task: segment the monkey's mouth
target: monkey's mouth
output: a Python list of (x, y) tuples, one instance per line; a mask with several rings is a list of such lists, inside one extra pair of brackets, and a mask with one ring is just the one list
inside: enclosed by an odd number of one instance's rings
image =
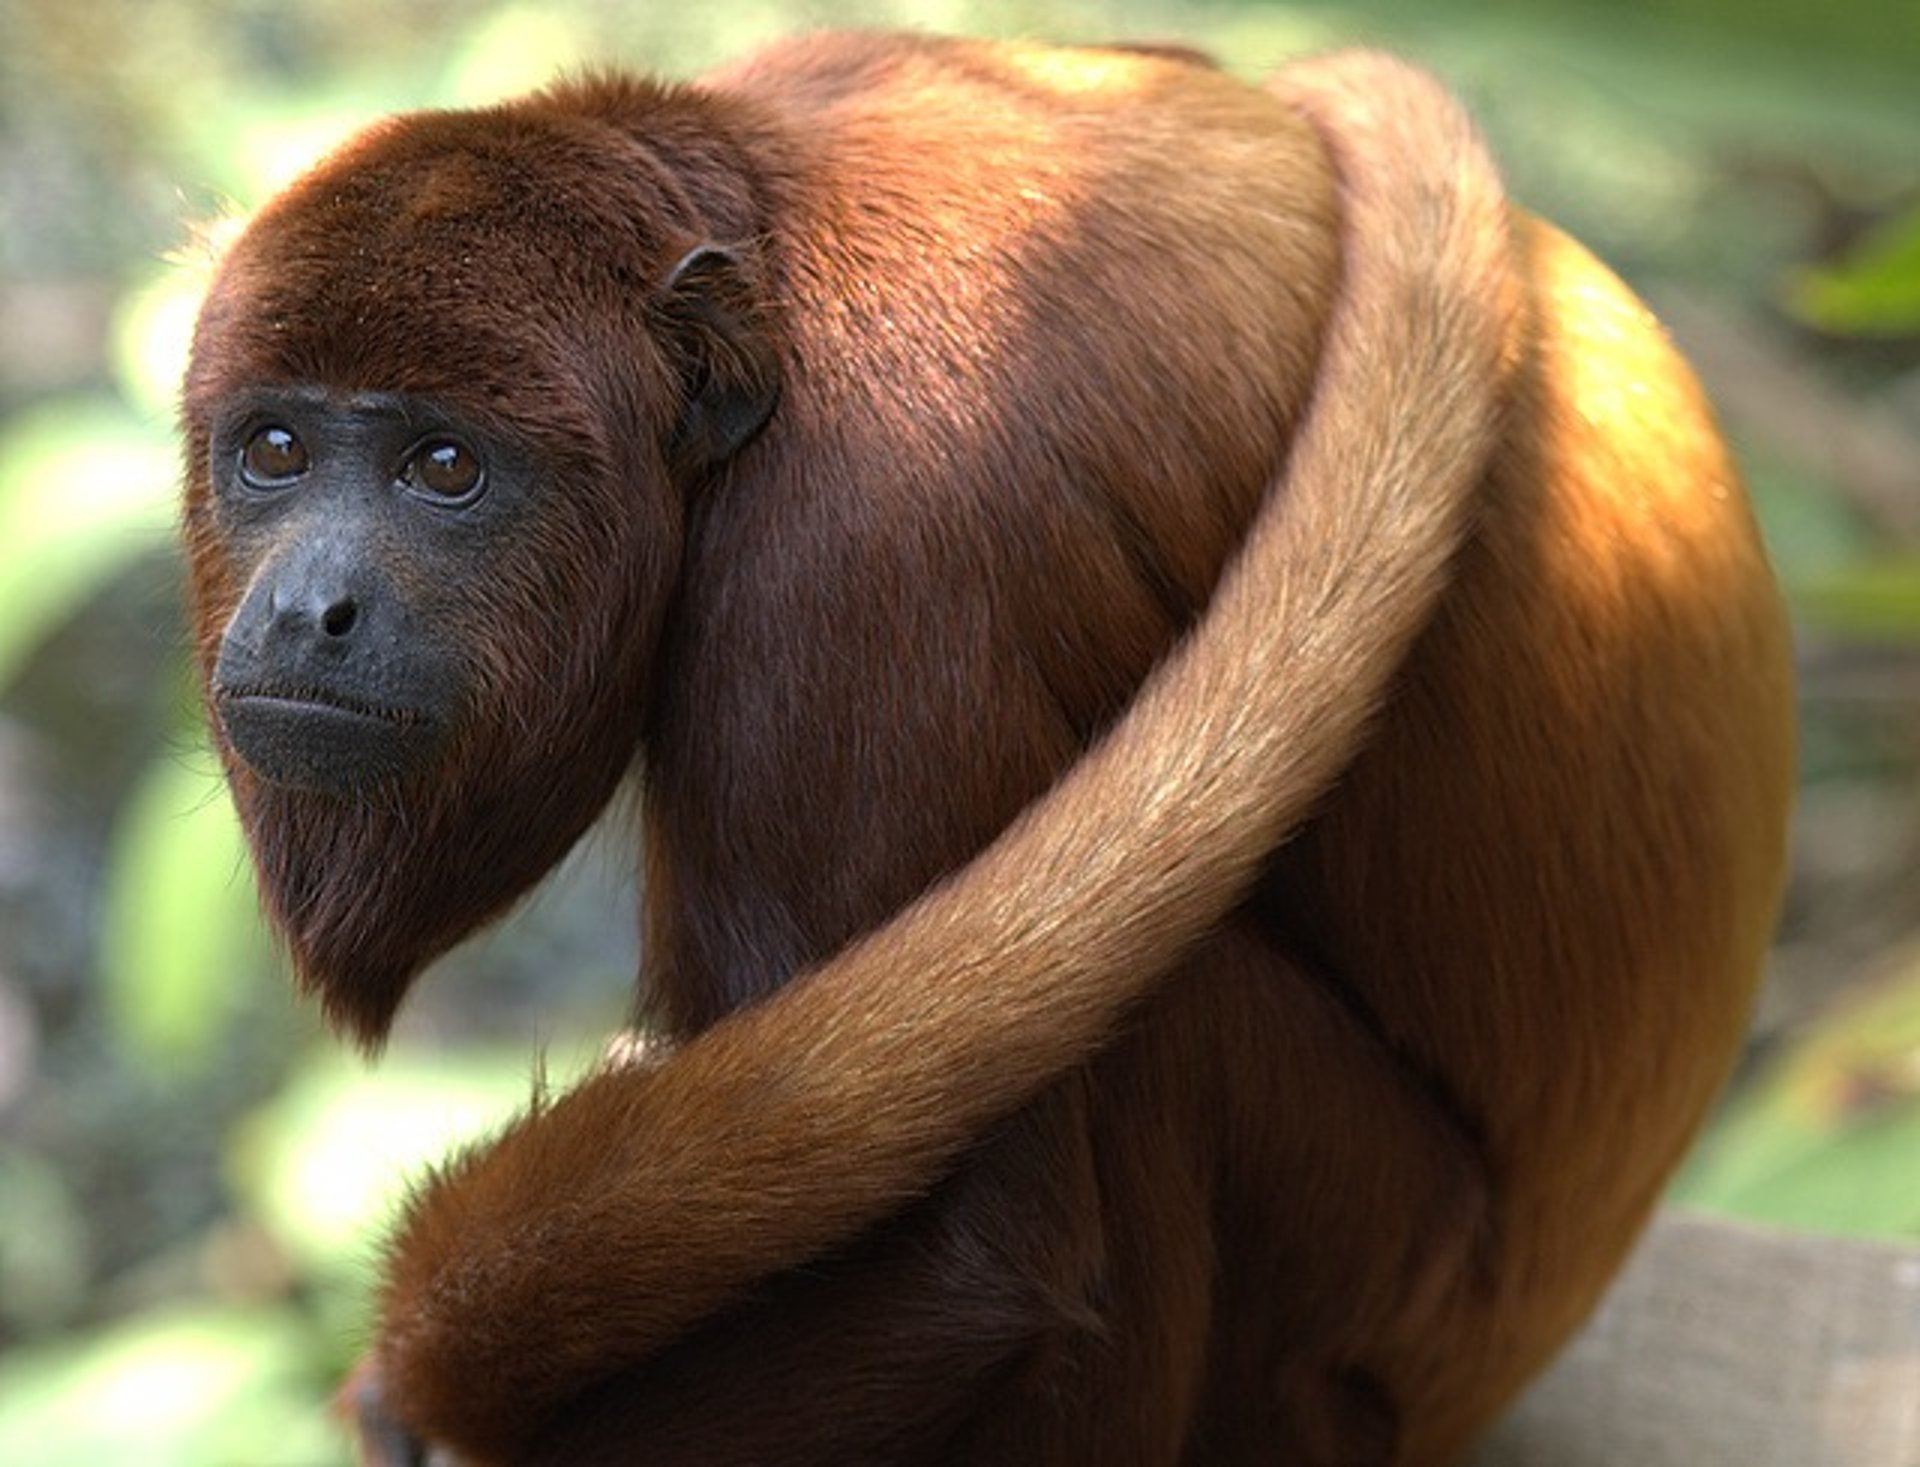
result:
[(443, 723), (424, 711), (318, 684), (239, 683), (214, 689), (218, 722), (232, 753), (257, 776), (273, 785), (353, 797), (387, 784), (429, 764), (441, 745)]
[(216, 696), (222, 703), (284, 704), (290, 711), (302, 708), (324, 709), (405, 727), (430, 724), (433, 720), (425, 713), (415, 709), (372, 702), (317, 685), (286, 686), (270, 684), (249, 684), (216, 689)]

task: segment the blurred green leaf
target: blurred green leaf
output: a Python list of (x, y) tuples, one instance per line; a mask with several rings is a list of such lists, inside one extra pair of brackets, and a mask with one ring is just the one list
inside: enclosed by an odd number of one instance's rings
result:
[(319, 1389), (303, 1372), (314, 1351), (307, 1329), (291, 1311), (191, 1309), (158, 1313), (89, 1336), (87, 1340), (18, 1352), (0, 1363), (0, 1461), (44, 1467), (326, 1467), (348, 1461), (342, 1434), (323, 1414)]
[(1801, 586), (1821, 581), (1875, 553), (1876, 534), (1854, 509), (1825, 482), (1780, 459), (1764, 441), (1747, 440), (1737, 445), (1756, 514), (1778, 574), (1796, 593)]
[(1676, 1183), (1673, 1198), (1685, 1203), (1777, 1225), (1855, 1234), (1920, 1236), (1920, 954), (1918, 949), (1881, 980), (1817, 1024), (1787, 1056), (1745, 1088), (1716, 1123)]
[(1920, 556), (1866, 561), (1802, 582), (1796, 592), (1796, 606), (1811, 620), (1834, 631), (1857, 636), (1920, 639)]
[[(115, 381), (126, 398), (146, 421), (170, 424), (175, 411), (198, 309), (210, 275), (210, 262), (202, 260), (165, 269), (120, 296), (109, 331)], [(170, 501), (175, 479), (171, 473), (167, 486)]]
[(449, 67), (449, 94), (461, 105), (487, 104), (540, 86), (566, 70), (580, 66), (591, 54), (581, 34), (580, 17), (548, 6), (506, 6), (479, 22), (454, 52)]
[(87, 598), (139, 556), (167, 543), (172, 533), (177, 460), (167, 432), (144, 425), (110, 398), (60, 398), (7, 421), (0, 431), (0, 688), (4, 688), (31, 650)]
[(200, 1067), (218, 1058), (218, 1042), (239, 1005), (241, 986), (255, 980), (264, 952), (251, 875), (239, 826), (218, 776), (205, 766), (165, 757), (155, 762), (123, 808), (108, 861), (101, 959), (107, 1011), (125, 1045), (153, 1065)]
[(89, 1229), (59, 1168), (47, 1158), (16, 1147), (0, 1147), (0, 1322), (27, 1331), (69, 1318), (81, 1303), (88, 1284)]
[(533, 1089), (526, 1052), (391, 1053), (374, 1068), (330, 1049), (307, 1061), (267, 1107), (257, 1112), (231, 1137), (227, 1169), (235, 1188), (303, 1268), (326, 1275), (355, 1272), (368, 1260), (411, 1183), (462, 1145), (490, 1135), (526, 1108)]
[(1804, 320), (1832, 332), (1863, 335), (1920, 333), (1920, 208), (1914, 208), (1877, 230), (1840, 265), (1801, 272), (1789, 285), (1789, 304)]

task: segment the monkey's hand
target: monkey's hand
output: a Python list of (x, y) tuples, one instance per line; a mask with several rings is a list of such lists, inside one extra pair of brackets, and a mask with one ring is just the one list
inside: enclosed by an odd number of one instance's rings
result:
[[(373, 1359), (383, 1412), (418, 1441), (447, 1445), (468, 1462), (518, 1461), (581, 1391), (643, 1369), (696, 1323), (739, 1300), (757, 1281), (815, 1257), (920, 1194), (969, 1140), (966, 1109), (939, 1092), (922, 1107), (892, 1102), (888, 1126), (875, 1126), (876, 1110), (897, 1085), (847, 1083), (864, 1075), (842, 1055), (817, 1053), (848, 1026), (795, 1022), (799, 986), (718, 1024), (659, 1063), (627, 1048), (559, 1099), (542, 1099), (504, 1135), (438, 1170), (410, 1201), (391, 1250)], [(907, 1060), (885, 1055), (876, 1075), (892, 1076)]]
[(699, 1145), (728, 1144), (724, 1115), (751, 1115), (726, 1094), (702, 1095), (710, 1127), (687, 1123), (687, 1087), (666, 1075), (667, 1047), (622, 1033), (587, 1080), (559, 1100), (540, 1099), (507, 1133), (436, 1171), (412, 1197), (390, 1249), (379, 1338), (341, 1392), (341, 1408), (355, 1426), (365, 1467), (436, 1467), (511, 1459), (554, 1410), (609, 1369), (637, 1365), (705, 1310), (707, 1294), (674, 1285), (674, 1275), (701, 1274), (701, 1263), (683, 1248), (688, 1236), (738, 1204), (692, 1177), (699, 1154), (686, 1148), (689, 1130), (703, 1133)]

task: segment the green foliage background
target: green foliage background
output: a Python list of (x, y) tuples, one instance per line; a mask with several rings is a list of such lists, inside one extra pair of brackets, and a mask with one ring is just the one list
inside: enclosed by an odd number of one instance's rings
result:
[(1655, 302), (1700, 364), (1742, 449), (1801, 631), (1806, 741), (1794, 884), (1750, 1063), (1677, 1190), (1680, 1200), (1765, 1221), (1839, 1231), (1920, 1237), (1920, 536), (1920, 57), (1920, 8), (1898, 0), (1760, 4), (1729, 0), (1445, 0), (1318, 5), (966, 0), (659, 6), (628, 0), (515, 5), (377, 0), (0, 0), (0, 1462), (314, 1465), (345, 1460), (322, 1404), (358, 1344), (378, 1232), (411, 1172), (524, 1104), (539, 1051), (564, 1080), (619, 1021), (632, 965), (629, 853), (617, 838), (594, 842), (526, 912), (442, 965), (377, 1068), (342, 1054), (294, 1002), (256, 919), (244, 855), (192, 706), (173, 549), (173, 396), (212, 233), (357, 125), (404, 106), (471, 104), (530, 87), (565, 66), (613, 61), (685, 75), (798, 25), (857, 23), (1073, 38), (1183, 38), (1254, 76), (1298, 52), (1354, 40), (1392, 45), (1430, 64), (1467, 93), (1521, 197), (1583, 236)]

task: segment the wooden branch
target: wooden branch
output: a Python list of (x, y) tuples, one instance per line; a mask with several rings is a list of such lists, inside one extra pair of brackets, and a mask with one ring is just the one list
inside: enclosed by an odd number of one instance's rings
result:
[(1602, 1310), (1553, 1369), (1534, 1387), (1473, 1460), (1472, 1467), (1920, 1467), (1920, 1242), (1903, 1246), (1777, 1233), (1695, 1216), (1667, 1215), (1658, 1220)]

